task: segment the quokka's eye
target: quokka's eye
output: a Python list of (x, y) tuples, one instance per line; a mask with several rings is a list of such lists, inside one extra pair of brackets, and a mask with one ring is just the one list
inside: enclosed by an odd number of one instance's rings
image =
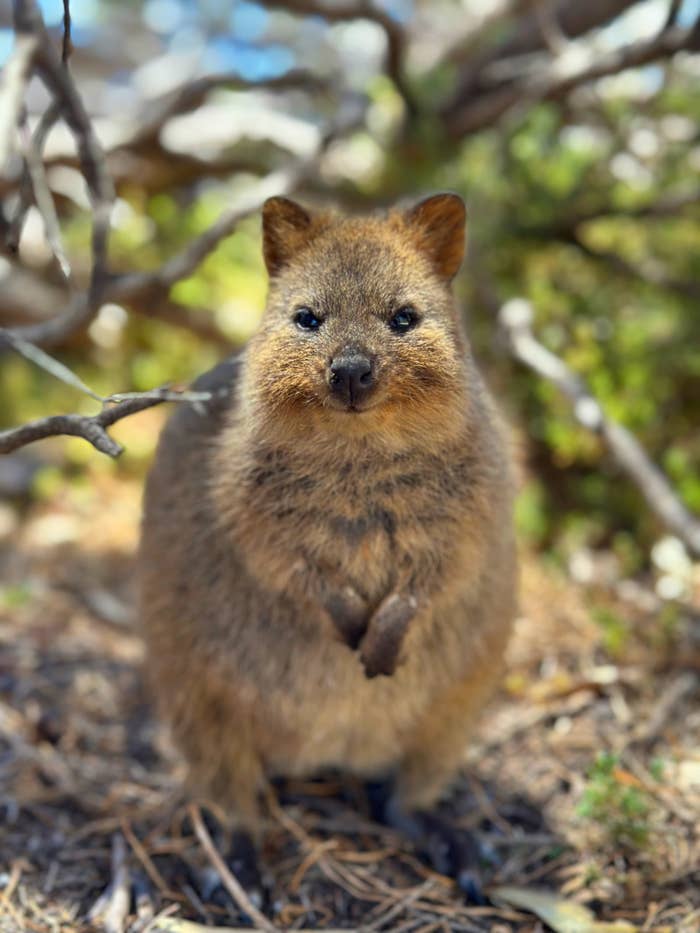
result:
[(418, 323), (419, 317), (416, 311), (409, 305), (398, 310), (389, 321), (389, 325), (392, 330), (397, 333), (405, 333)]
[(322, 320), (316, 316), (314, 312), (308, 308), (301, 308), (295, 313), (294, 320), (298, 327), (304, 330), (316, 330), (320, 327)]

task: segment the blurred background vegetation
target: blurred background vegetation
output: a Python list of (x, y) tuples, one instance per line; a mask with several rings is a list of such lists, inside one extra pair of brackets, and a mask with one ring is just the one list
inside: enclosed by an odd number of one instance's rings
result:
[[(316, 172), (295, 191), (302, 201), (361, 211), (445, 188), (458, 191), (468, 203), (470, 256), (457, 283), (477, 354), (515, 429), (524, 469), (517, 519), (524, 542), (568, 562), (583, 552), (612, 554), (621, 573), (643, 569), (664, 530), (597, 437), (577, 424), (571, 405), (553, 386), (511, 359), (497, 325), (497, 304), (516, 295), (532, 302), (536, 337), (585, 379), (607, 414), (630, 428), (691, 510), (700, 511), (700, 189), (699, 0), (557, 2), (449, 0), (240, 2), (169, 0), (72, 0), (72, 72), (100, 137), (117, 190), (109, 257), (115, 272), (155, 269), (208, 228), (254, 179), (321, 151)], [(151, 388), (166, 382), (188, 381), (248, 337), (258, 324), (265, 302), (266, 280), (260, 254), (259, 216), (254, 212), (163, 300), (104, 304), (88, 329), (51, 350), (101, 394)], [(76, 487), (98, 473), (141, 475), (149, 464), (159, 417), (124, 420), (116, 431), (127, 451), (114, 463), (76, 437), (25, 448), (0, 475), (0, 483), (26, 497), (48, 495), (68, 476)], [(0, 326), (37, 322), (59, 312), (68, 298), (35, 208), (30, 209), (16, 254), (5, 247), (0, 257)], [(59, 211), (66, 250), (79, 283), (90, 275), (90, 211), (71, 136), (58, 122), (44, 146), (48, 181)], [(94, 402), (7, 351), (0, 359), (0, 429), (53, 413), (96, 410)], [(0, 2), (0, 62), (12, 49), (11, 5)], [(34, 78), (27, 95), (30, 126), (47, 106), (47, 94)], [(42, 12), (60, 47), (63, 3), (43, 0)], [(12, 214), (16, 177), (4, 178), (5, 222)]]

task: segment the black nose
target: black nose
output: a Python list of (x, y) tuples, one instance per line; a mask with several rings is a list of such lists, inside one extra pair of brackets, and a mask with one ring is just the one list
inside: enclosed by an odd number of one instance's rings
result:
[(330, 385), (334, 394), (349, 404), (354, 404), (367, 395), (374, 382), (372, 362), (362, 354), (344, 354), (333, 359), (330, 366)]

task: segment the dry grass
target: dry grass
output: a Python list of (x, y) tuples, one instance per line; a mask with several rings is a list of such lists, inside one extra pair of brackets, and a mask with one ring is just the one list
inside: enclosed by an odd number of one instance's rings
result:
[[(140, 679), (141, 644), (129, 626), (130, 564), (138, 511), (138, 485), (102, 477), (76, 492), (63, 488), (41, 506), (34, 506), (0, 544), (0, 930), (23, 931), (146, 930), (154, 917), (188, 918), (198, 924), (242, 926), (245, 920), (229, 895), (212, 883), (213, 867), (178, 792), (181, 773), (148, 709)], [(523, 613), (513, 642), (510, 673), (502, 694), (486, 716), (465, 763), (465, 777), (444, 810), (459, 825), (474, 830), (494, 853), (487, 883), (547, 888), (592, 906), (602, 920), (624, 919), (644, 930), (700, 930), (700, 713), (697, 702), (700, 647), (697, 607), (640, 608), (602, 588), (581, 589), (528, 556), (524, 560)], [(545, 929), (533, 916), (502, 907), (467, 907), (450, 881), (429, 871), (400, 836), (371, 822), (361, 786), (331, 778), (284, 787), (280, 803), (271, 795), (263, 861), (270, 897), (265, 912), (277, 928), (361, 928), (373, 931), (535, 931)], [(604, 751), (616, 756), (593, 765)]]

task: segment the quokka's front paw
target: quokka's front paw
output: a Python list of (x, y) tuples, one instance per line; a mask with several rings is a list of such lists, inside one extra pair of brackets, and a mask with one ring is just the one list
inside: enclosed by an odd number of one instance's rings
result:
[(346, 585), (341, 588), (333, 591), (326, 595), (324, 602), (324, 606), (343, 642), (353, 650), (357, 649), (367, 630), (369, 613), (369, 607), (364, 598), (350, 585)]
[(380, 675), (391, 676), (395, 671), (398, 663), (403, 642), (409, 626), (417, 611), (418, 605), (416, 598), (410, 594), (394, 593), (384, 599), (372, 616), (361, 644), (360, 659), (368, 679)]

